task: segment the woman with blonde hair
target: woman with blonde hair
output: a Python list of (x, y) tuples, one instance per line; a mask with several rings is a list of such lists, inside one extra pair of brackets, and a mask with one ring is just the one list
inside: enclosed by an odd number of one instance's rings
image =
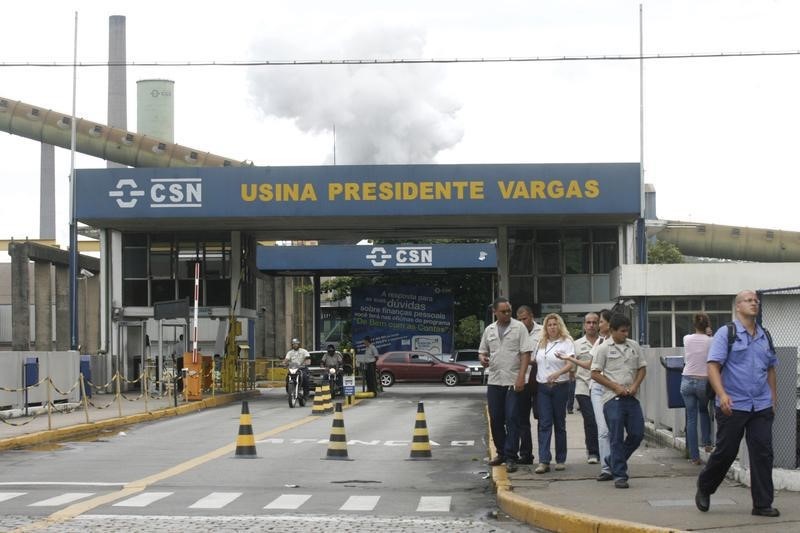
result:
[(538, 384), (537, 397), (539, 413), (538, 428), (539, 463), (534, 472), (539, 474), (549, 472), (551, 459), (550, 443), (552, 434), (555, 426), (556, 470), (564, 470), (567, 453), (566, 414), (569, 389), (569, 373), (572, 367), (571, 363), (563, 361), (563, 357), (574, 356), (575, 351), (573, 341), (563, 320), (558, 314), (552, 313), (546, 316), (543, 322), (543, 333), (537, 346), (535, 358), (537, 365), (536, 379)]

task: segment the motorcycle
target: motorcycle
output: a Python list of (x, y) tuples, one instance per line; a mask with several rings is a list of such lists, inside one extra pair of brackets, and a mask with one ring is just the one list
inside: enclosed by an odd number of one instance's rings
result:
[(295, 363), (289, 363), (287, 371), (287, 378), (286, 387), (287, 397), (290, 408), (294, 408), (297, 403), (301, 406), (305, 406), (306, 400), (304, 395), (303, 382), (304, 376), (301, 367)]
[(330, 389), (331, 397), (334, 398), (338, 396), (343, 394), (341, 383), (341, 369), (331, 367), (328, 370), (327, 378)]

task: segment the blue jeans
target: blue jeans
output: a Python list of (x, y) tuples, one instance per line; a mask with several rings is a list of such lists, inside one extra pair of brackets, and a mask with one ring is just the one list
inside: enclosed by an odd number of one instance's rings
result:
[(566, 463), (567, 453), (566, 412), (569, 390), (568, 382), (559, 382), (552, 385), (539, 383), (537, 400), (539, 413), (538, 430), (539, 462), (545, 464), (549, 464), (552, 458), (550, 450), (551, 436), (555, 427), (556, 463)]
[(516, 461), (519, 443), (519, 434), (517, 414), (517, 408), (518, 394), (513, 390), (513, 386), (487, 385), (487, 400), (493, 441), (498, 455)]
[(627, 461), (640, 444), (644, 436), (644, 420), (640, 402), (633, 396), (623, 396), (614, 398), (604, 403), (604, 414), (608, 425), (611, 451), (611, 472), (615, 480), (628, 480), (628, 472)]
[(697, 422), (699, 417), (701, 441), (704, 446), (711, 444), (710, 431), (710, 421), (706, 391), (707, 379), (687, 376), (682, 376), (680, 391), (685, 404), (686, 420), (686, 445), (691, 460), (699, 460)]
[(598, 445), (601, 468), (602, 472), (610, 473), (611, 469), (608, 460), (611, 454), (608, 427), (603, 409), (603, 404), (602, 399), (604, 387), (596, 383), (592, 383), (590, 389), (590, 394), (592, 405), (594, 411), (598, 437)]

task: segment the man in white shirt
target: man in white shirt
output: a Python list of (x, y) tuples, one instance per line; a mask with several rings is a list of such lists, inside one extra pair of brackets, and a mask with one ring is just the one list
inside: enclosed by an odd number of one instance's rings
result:
[(308, 397), (309, 393), (310, 379), (307, 367), (307, 361), (310, 360), (310, 355), (308, 351), (301, 347), (299, 339), (293, 338), (291, 342), (291, 348), (287, 353), (284, 359), (284, 366), (287, 366), (291, 363), (297, 364), (300, 368), (303, 381), (302, 386), (303, 384), (304, 397)]
[(533, 346), (526, 327), (520, 322), (511, 317), (512, 307), (507, 298), (499, 297), (491, 304), (496, 321), (485, 328), (479, 348), (479, 358), (483, 366), (490, 368), (487, 389), (487, 398), (492, 436), (498, 454), (489, 464), (496, 467), (505, 462), (507, 473), (515, 472), (519, 440), (517, 405), (518, 393), (524, 390), (526, 373)]

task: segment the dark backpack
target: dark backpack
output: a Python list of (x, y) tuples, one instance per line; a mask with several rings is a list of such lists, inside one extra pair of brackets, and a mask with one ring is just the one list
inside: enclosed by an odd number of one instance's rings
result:
[[(734, 322), (728, 322), (726, 325), (728, 334), (727, 352), (729, 356), (736, 337), (736, 328)], [(714, 401), (716, 394), (709, 380), (706, 386), (706, 395), (709, 401)], [(767, 338), (770, 350), (774, 352), (775, 350), (772, 337), (770, 333), (767, 329), (762, 327)], [(720, 372), (720, 377), (725, 366), (724, 365), (721, 365)]]

